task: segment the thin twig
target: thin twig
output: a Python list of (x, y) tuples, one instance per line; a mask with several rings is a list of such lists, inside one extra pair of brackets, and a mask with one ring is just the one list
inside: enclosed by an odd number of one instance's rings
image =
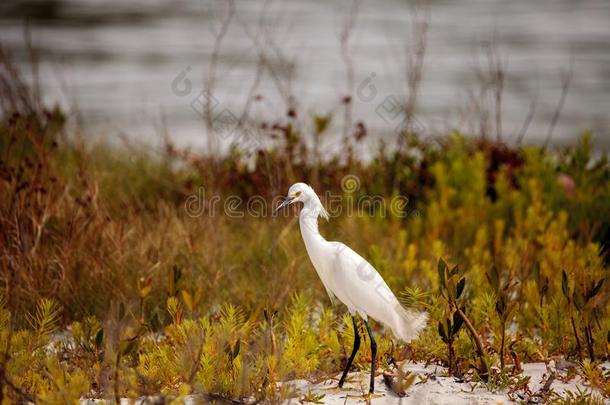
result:
[(355, 24), (355, 22), (359, 6), (359, 0), (353, 0), (352, 5), (344, 23), (340, 36), (340, 41), (341, 55), (346, 71), (346, 93), (343, 99), (345, 105), (344, 116), (343, 139), (346, 145), (349, 141), (348, 139), (352, 129), (353, 99), (354, 79), (354, 70), (350, 47), (350, 40)]
[(502, 124), (501, 120), (502, 112), (502, 99), (504, 84), (504, 72), (503, 65), (497, 52), (497, 46), (494, 39), (493, 43), (488, 46), (488, 66), (490, 78), (490, 86), (493, 88), (495, 105), (495, 122), (496, 142), (502, 142)]
[(573, 68), (571, 64), (569, 71), (560, 73), (562, 88), (560, 97), (552, 118), (544, 145), (544, 148), (547, 148), (552, 138), (555, 127), (558, 121), (566, 99), (573, 74)]
[(423, 67), (427, 44), (427, 34), (429, 26), (430, 15), (428, 7), (424, 8), (423, 17), (415, 6), (411, 13), (412, 37), (415, 44), (414, 47), (407, 47), (406, 77), (407, 89), (406, 101), (404, 106), (405, 118), (403, 131), (399, 137), (399, 150), (404, 146), (404, 136), (410, 131), (412, 120), (413, 120), (422, 77)]
[(270, 1), (266, 1), (261, 12), (258, 24), (258, 31), (255, 33), (252, 32), (247, 24), (238, 18), (238, 20), (242, 26), (246, 34), (252, 41), (257, 50), (258, 60), (255, 76), (248, 92), (244, 106), (237, 125), (237, 130), (243, 130), (243, 128), (248, 119), (252, 104), (255, 98), (255, 94), (262, 80), (265, 66), (265, 55), (264, 51), (260, 46), (260, 38), (263, 34), (265, 22), (265, 11), (269, 2)]
[(537, 92), (536, 95), (532, 101), (531, 101), (528, 113), (520, 130), (517, 137), (516, 144), (520, 145), (525, 136), (533, 118), (535, 114), (537, 102), (538, 94)]
[(206, 85), (206, 90), (208, 94), (205, 101), (205, 121), (208, 140), (208, 153), (212, 153), (214, 148), (212, 105), (211, 104), (211, 98), (212, 98), (216, 81), (216, 70), (218, 62), (220, 50), (222, 42), (228, 31), (235, 12), (234, 1), (230, 0), (228, 2), (228, 9), (225, 17), (221, 23), (220, 29), (215, 37), (212, 54), (211, 53)]

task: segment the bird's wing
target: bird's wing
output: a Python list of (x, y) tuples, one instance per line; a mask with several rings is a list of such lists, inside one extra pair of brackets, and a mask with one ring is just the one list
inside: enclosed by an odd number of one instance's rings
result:
[(345, 304), (359, 311), (363, 316), (367, 314), (380, 321), (386, 305), (395, 305), (395, 297), (381, 276), (370, 263), (348, 246), (340, 242), (332, 242), (334, 250), (334, 267), (332, 283), (332, 289)]
[(333, 242), (334, 254), (334, 269), (331, 287), (339, 299), (349, 307), (351, 312), (357, 311), (365, 320), (367, 315), (391, 328), (396, 336), (408, 341), (416, 337), (426, 323), (427, 315), (403, 307), (381, 276), (370, 263), (350, 248), (339, 242)]

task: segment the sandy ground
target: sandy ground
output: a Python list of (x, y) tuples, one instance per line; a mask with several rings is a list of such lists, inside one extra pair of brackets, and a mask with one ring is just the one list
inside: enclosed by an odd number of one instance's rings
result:
[[(490, 392), (481, 385), (476, 385), (472, 383), (460, 382), (455, 377), (446, 377), (446, 371), (443, 367), (433, 366), (426, 367), (422, 364), (404, 364), (403, 369), (424, 377), (429, 376), (425, 382), (416, 383), (408, 389), (405, 396), (401, 398), (389, 390), (380, 375), (376, 379), (375, 392), (376, 396), (370, 402), (377, 405), (392, 404), (408, 405), (413, 404), (449, 404), (453, 405), (472, 404), (512, 404), (517, 402), (511, 400), (506, 392)], [(319, 401), (333, 405), (363, 402), (362, 394), (368, 392), (368, 385), (369, 377), (367, 373), (351, 373), (352, 380), (345, 384), (343, 391), (336, 390), (337, 380), (331, 380), (318, 384), (311, 384), (303, 380), (287, 382), (303, 393), (313, 392), (325, 396)], [(523, 376), (530, 376), (529, 387), (532, 393), (538, 392), (544, 385), (549, 375), (545, 363), (531, 363), (523, 365)], [(590, 392), (590, 389), (580, 377), (576, 377), (567, 383), (554, 379), (550, 387), (555, 393), (563, 396), (566, 391), (575, 391), (579, 388)], [(516, 397), (516, 399), (527, 400), (531, 403), (540, 403), (539, 397)], [(295, 399), (288, 403), (297, 404), (299, 400)], [(550, 371), (556, 371), (552, 361)], [(605, 402), (610, 405), (610, 400)]]
[[(398, 404), (402, 405), (439, 404), (461, 405), (514, 404), (518, 403), (535, 404), (544, 402), (535, 394), (542, 389), (548, 379), (549, 371), (544, 363), (531, 363), (523, 365), (523, 376), (531, 376), (528, 385), (532, 395), (519, 397), (515, 395), (513, 401), (505, 391), (491, 392), (480, 384), (461, 382), (454, 377), (447, 377), (445, 368), (433, 365), (427, 366), (416, 363), (404, 363), (401, 368), (422, 377), (425, 383), (418, 378), (416, 383), (408, 389), (405, 396), (401, 398), (389, 390), (380, 374), (376, 379), (375, 396), (369, 400), (373, 405)], [(283, 383), (292, 386), (301, 397), (286, 401), (285, 405), (294, 405), (307, 404), (302, 398), (309, 393), (319, 394), (319, 402), (330, 405), (339, 405), (364, 403), (365, 399), (362, 395), (368, 392), (369, 374), (364, 372), (352, 373), (341, 391), (337, 389), (338, 377), (318, 384), (313, 384), (305, 380), (294, 380)], [(563, 397), (566, 391), (582, 391), (591, 392), (591, 388), (578, 375), (565, 384), (559, 377), (566, 375), (566, 371), (555, 367), (552, 361), (548, 368), (557, 375), (550, 386), (550, 390)], [(136, 400), (135, 405), (163, 403), (159, 398), (149, 397)], [(186, 405), (203, 404), (202, 398), (195, 396), (189, 396), (183, 399)], [(81, 405), (96, 405), (104, 401), (96, 400), (81, 400)], [(120, 403), (126, 405), (135, 403), (124, 398)], [(610, 363), (606, 362), (603, 367), (610, 370)], [(610, 405), (610, 400), (605, 400), (606, 404)]]

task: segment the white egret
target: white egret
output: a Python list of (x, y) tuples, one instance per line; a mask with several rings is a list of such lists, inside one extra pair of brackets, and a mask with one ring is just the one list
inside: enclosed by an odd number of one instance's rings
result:
[(340, 242), (328, 241), (318, 232), (318, 216), (328, 219), (328, 214), (314, 190), (308, 184), (296, 183), (289, 188), (287, 199), (277, 207), (276, 211), (294, 202), (302, 202), (303, 206), (299, 216), (299, 225), (308, 255), (331, 300), (337, 298), (346, 305), (352, 318), (355, 338), (353, 349), (339, 383), (339, 387), (342, 387), (360, 344), (360, 338), (357, 327), (356, 314), (360, 315), (366, 326), (370, 339), (372, 355), (369, 393), (373, 394), (376, 360), (376, 343), (368, 321), (368, 316), (390, 328), (396, 337), (406, 341), (416, 338), (426, 324), (427, 316), (426, 312), (417, 312), (403, 307), (374, 267), (352, 249)]

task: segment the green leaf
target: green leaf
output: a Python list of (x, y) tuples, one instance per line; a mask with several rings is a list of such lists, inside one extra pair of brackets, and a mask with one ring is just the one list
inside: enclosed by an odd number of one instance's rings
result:
[(453, 315), (453, 323), (452, 334), (455, 335), (458, 333), (463, 324), (463, 319), (459, 311), (456, 310)]
[(503, 295), (499, 296), (496, 302), (496, 306), (495, 306), (497, 313), (501, 316), (505, 315), (506, 307)]
[(233, 349), (232, 358), (234, 359), (239, 355), (240, 349), (240, 340), (237, 340), (237, 341)]
[(464, 290), (466, 281), (465, 277), (462, 277), (459, 281), (456, 288), (456, 299), (459, 299), (461, 296)]
[(493, 290), (497, 293), (499, 290), (499, 274), (496, 266), (492, 265), (489, 272), (485, 274)]
[(444, 343), (447, 343), (448, 341), (447, 330), (446, 332), (444, 324), (440, 321), (438, 323), (438, 332), (440, 336)]
[(597, 295), (601, 288), (604, 282), (604, 279), (601, 279), (592, 289), (588, 295), (588, 299), (592, 298), (596, 295)]
[(567, 274), (564, 269), (564, 271), (562, 271), (562, 291), (567, 300), (570, 302), (570, 298), (569, 289), (568, 283)]
[(95, 343), (97, 348), (99, 349), (101, 346), (103, 342), (104, 336), (104, 332), (103, 328), (100, 328), (97, 332), (95, 338)]
[(181, 290), (182, 297), (183, 301), (188, 309), (192, 312), (193, 310), (194, 305), (193, 302), (193, 298), (191, 294), (187, 291), (185, 290)]
[(584, 298), (579, 288), (576, 288), (573, 294), (573, 299), (574, 305), (578, 311), (582, 310), (584, 308), (585, 304)]
[(446, 277), (447, 265), (445, 261), (441, 258), (442, 259), (439, 259), (437, 270), (438, 270), (439, 283), (442, 289), (446, 288)]

